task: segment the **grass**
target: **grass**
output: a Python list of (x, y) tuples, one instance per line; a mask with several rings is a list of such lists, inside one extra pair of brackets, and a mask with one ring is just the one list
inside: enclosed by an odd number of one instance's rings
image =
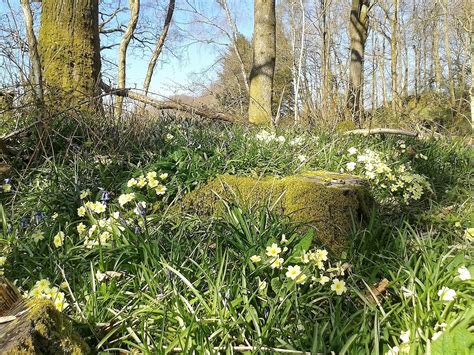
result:
[[(464, 232), (474, 224), (471, 191), (470, 149), (463, 140), (406, 139), (401, 143), (397, 137), (348, 137), (329, 132), (280, 131), (267, 142), (255, 138), (259, 131), (219, 124), (205, 124), (164, 118), (160, 121), (116, 127), (107, 123), (93, 128), (63, 120), (55, 130), (46, 159), (26, 170), (20, 161), (11, 182), (12, 190), (1, 194), (2, 233), (0, 247), (6, 259), (3, 272), (27, 293), (39, 279), (48, 279), (53, 286), (62, 284), (68, 306), (62, 311), (75, 321), (76, 327), (92, 347), (101, 352), (119, 351), (151, 353), (184, 352), (290, 352), (297, 353), (384, 354), (398, 348), (400, 353), (470, 353), (474, 342), (471, 335), (474, 319), (472, 308), (474, 282), (459, 279), (458, 269), (463, 266), (474, 272), (471, 243)], [(350, 147), (376, 151), (394, 171), (404, 164), (410, 173), (422, 175), (429, 184), (420, 199), (404, 203), (402, 192), (392, 192), (381, 184), (387, 180), (383, 174), (367, 183), (379, 206), (364, 227), (354, 226), (351, 246), (343, 256), (329, 255), (324, 272), (314, 263), (302, 263), (301, 255), (326, 248), (317, 242), (317, 233), (300, 234), (296, 226), (266, 206), (250, 209), (228, 200), (225, 215), (204, 220), (195, 215), (180, 215), (169, 208), (186, 193), (218, 174), (226, 173), (256, 176), (267, 174), (283, 176), (310, 169), (341, 170), (355, 157), (347, 154)], [(127, 187), (127, 180), (152, 172), (169, 174), (161, 183), (167, 186), (164, 196), (149, 188)], [(270, 269), (265, 248), (273, 243), (286, 247), (284, 269)], [(79, 223), (108, 233), (90, 249), (84, 243), (88, 232), (77, 233)], [(107, 211), (103, 213), (88, 212), (83, 218), (76, 211), (87, 200), (96, 201), (107, 199)], [(287, 266), (298, 264), (309, 278), (303, 285), (286, 276)], [(332, 280), (325, 284), (318, 282), (323, 275), (344, 280), (347, 291), (338, 296), (331, 288)], [(370, 293), (373, 285), (385, 278), (389, 280), (388, 288), (374, 300)], [(450, 302), (440, 300), (438, 293), (443, 286), (455, 290), (456, 298)], [(136, 200), (122, 207), (117, 204), (119, 194), (133, 192)], [(60, 230), (66, 234), (61, 246), (54, 246), (54, 238)], [(146, 208), (134, 213), (135, 201), (147, 201)], [(367, 166), (358, 163), (355, 173), (367, 174)], [(81, 201), (80, 193), (88, 188), (92, 194)], [(262, 262), (251, 262), (251, 255), (261, 255)], [(403, 343), (400, 334), (410, 331), (407, 342)]]

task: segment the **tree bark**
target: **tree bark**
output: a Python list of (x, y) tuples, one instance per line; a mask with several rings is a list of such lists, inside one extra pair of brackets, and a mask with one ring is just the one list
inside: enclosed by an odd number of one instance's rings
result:
[(254, 0), (254, 24), (253, 47), (253, 65), (250, 75), (249, 108), (249, 122), (260, 125), (270, 125), (272, 121), (272, 108), (273, 82), (275, 69), (276, 51), (276, 27), (275, 0)]
[(442, 71), (439, 50), (440, 33), (439, 16), (439, 7), (436, 1), (434, 7), (434, 23), (433, 36), (432, 55), (434, 63), (435, 80), (436, 90), (439, 92), (442, 86)]
[(360, 126), (363, 109), (362, 94), (364, 57), (365, 51), (365, 45), (368, 34), (368, 13), (370, 4), (370, 0), (353, 0), (351, 9), (349, 27), (349, 33), (351, 40), (351, 53), (350, 72), (348, 92), (347, 102), (347, 106), (350, 116), (356, 125)]
[(148, 65), (147, 72), (144, 82), (143, 89), (146, 95), (148, 94), (149, 88), (156, 64), (159, 57), (161, 53), (166, 39), (168, 34), (174, 12), (175, 6), (175, 0), (170, 0), (169, 3), (167, 12), (163, 28), (159, 38), (158, 39)]
[(444, 39), (445, 53), (448, 72), (448, 85), (450, 97), (450, 102), (452, 107), (455, 107), (456, 100), (455, 91), (455, 87), (452, 68), (451, 51), (450, 47), (449, 28), (449, 0), (445, 0), (444, 32)]
[[(140, 0), (129, 0), (130, 15), (130, 19), (126, 30), (121, 40), (119, 48), (118, 59), (118, 89), (123, 89), (126, 85), (126, 62), (127, 50), (130, 42), (132, 38), (136, 27), (138, 22), (140, 6)], [(123, 97), (117, 97), (115, 111), (116, 118), (120, 118), (122, 114), (123, 102)]]
[(33, 91), (35, 94), (35, 99), (41, 106), (43, 102), (43, 91), (42, 80), (41, 63), (38, 51), (38, 45), (36, 37), (34, 32), (33, 25), (33, 17), (31, 9), (29, 0), (21, 0), (20, 2), (24, 18), (29, 54)]
[(391, 42), (390, 40), (391, 48), (391, 69), (392, 91), (392, 109), (394, 113), (398, 113), (399, 104), (398, 81), (397, 67), (398, 65), (398, 33), (399, 11), (399, 0), (394, 0), (394, 13), (390, 19), (391, 29)]
[[(83, 108), (96, 109), (99, 101), (94, 99), (100, 94), (99, 81), (101, 64), (98, 23), (98, 0), (42, 0), (41, 24), (39, 34), (39, 50), (45, 87), (45, 100), (48, 105), (54, 108), (78, 105)], [(83, 104), (84, 100), (87, 100), (87, 104)]]

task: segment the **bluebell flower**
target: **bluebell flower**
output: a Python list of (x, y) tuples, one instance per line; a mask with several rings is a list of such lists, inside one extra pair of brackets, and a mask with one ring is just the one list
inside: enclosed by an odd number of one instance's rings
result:
[(38, 211), (37, 213), (36, 211), (34, 218), (35, 218), (35, 222), (36, 224), (40, 224), (43, 220), (44, 222), (45, 216), (44, 212), (40, 211)]
[(110, 200), (111, 196), (110, 198), (110, 193), (106, 191), (105, 190), (102, 194), (100, 201), (104, 203), (106, 203)]
[(21, 218), (20, 223), (20, 227), (25, 229), (26, 228), (29, 226), (30, 222), (30, 218), (26, 216), (25, 216)]

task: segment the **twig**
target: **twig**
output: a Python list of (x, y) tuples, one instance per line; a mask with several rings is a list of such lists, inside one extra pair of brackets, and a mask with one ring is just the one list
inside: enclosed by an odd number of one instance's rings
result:
[[(302, 351), (286, 349), (269, 347), (261, 346), (263, 347), (251, 346), (231, 346), (227, 347), (214, 347), (213, 350), (216, 351), (224, 351), (230, 349), (237, 352), (258, 351), (265, 351), (275, 353), (284, 354), (307, 355), (311, 355), (311, 352)], [(184, 348), (177, 347), (172, 349), (172, 353), (179, 353), (184, 351)]]
[(418, 136), (418, 132), (409, 131), (400, 129), (382, 128), (373, 128), (369, 129), (359, 129), (348, 131), (343, 134), (347, 135), (356, 134), (360, 134), (365, 136), (375, 134), (385, 134), (404, 135), (408, 136), (417, 137)]

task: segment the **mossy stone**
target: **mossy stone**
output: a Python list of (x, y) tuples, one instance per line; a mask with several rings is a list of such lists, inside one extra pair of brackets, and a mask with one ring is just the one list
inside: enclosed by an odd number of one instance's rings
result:
[(336, 253), (342, 251), (348, 244), (348, 240), (354, 220), (360, 221), (367, 217), (372, 204), (372, 200), (362, 180), (352, 176), (321, 171), (310, 171), (300, 174), (281, 178), (268, 176), (256, 179), (251, 177), (242, 176), (222, 175), (209, 182), (202, 187), (186, 195), (181, 202), (181, 209), (203, 216), (220, 215), (223, 210), (222, 199), (229, 200), (235, 199), (241, 204), (248, 207), (257, 207), (266, 203), (275, 206), (275, 210), (290, 217), (291, 220), (305, 226), (315, 228), (319, 240)]

